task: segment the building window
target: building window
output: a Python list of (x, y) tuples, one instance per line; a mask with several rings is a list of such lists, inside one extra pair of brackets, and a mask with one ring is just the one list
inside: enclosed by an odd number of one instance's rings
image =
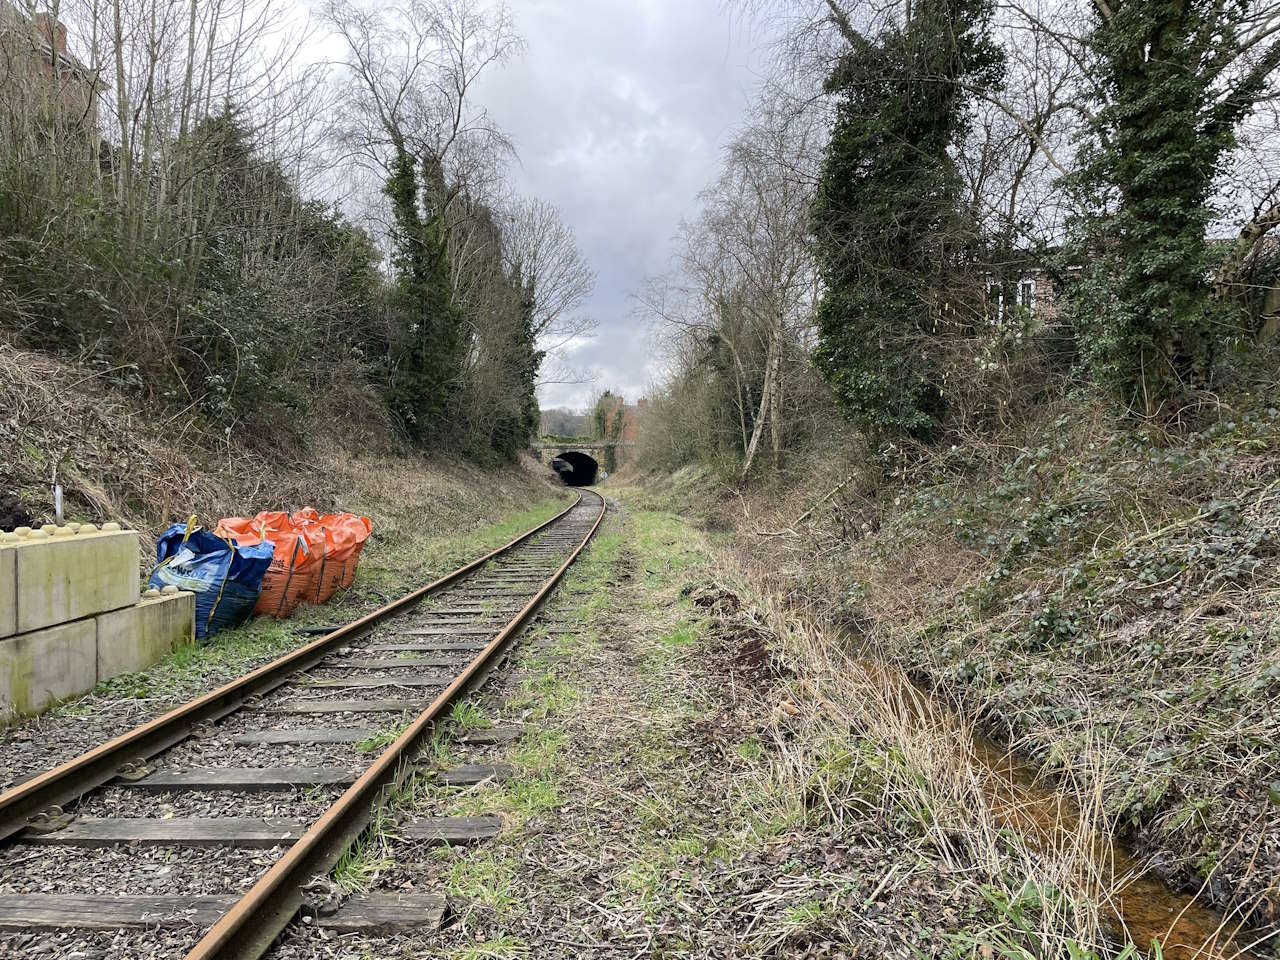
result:
[(1018, 283), (1017, 299), (1018, 305), (1026, 310), (1029, 316), (1034, 316), (1036, 311), (1036, 284), (1034, 279), (1023, 279)]

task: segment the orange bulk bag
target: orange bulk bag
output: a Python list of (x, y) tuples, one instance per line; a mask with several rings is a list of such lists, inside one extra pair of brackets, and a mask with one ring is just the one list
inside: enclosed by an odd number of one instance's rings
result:
[(252, 518), (223, 518), (216, 531), (241, 546), (267, 541), (273, 545), (273, 558), (262, 583), (262, 592), (254, 609), (257, 614), (284, 618), (289, 616), (301, 600), (310, 598), (324, 553), (324, 536), (319, 530), (309, 530), (294, 524), (285, 512), (263, 512)]
[(348, 513), (320, 514), (313, 508), (306, 508), (295, 513), (292, 517), (296, 523), (318, 525), (325, 533), (326, 555), (316, 594), (320, 603), (326, 601), (339, 589), (349, 586), (353, 580), (361, 550), (371, 531), (371, 521), (366, 517), (361, 517)]
[(316, 583), (324, 563), (326, 545), (323, 530), (314, 526), (296, 523), (289, 514), (283, 511), (263, 511), (254, 518), (264, 526), (267, 537), (276, 544), (276, 556), (281, 558), (283, 546), (283, 568), (288, 574), (283, 586), (284, 596), (280, 612), (273, 615), (280, 617), (289, 616), (300, 601), (315, 602)]
[(293, 514), (294, 524), (315, 534), (316, 530), (324, 540), (324, 556), (308, 591), (306, 598), (310, 603), (325, 603), (342, 585), (342, 567), (349, 550), (348, 539), (338, 527), (323, 522), (314, 508), (308, 507)]
[(334, 591), (327, 588), (327, 581), (332, 578), (332, 568), (336, 561), (334, 554), (334, 545), (330, 540), (328, 533), (320, 522), (320, 514), (313, 508), (308, 507), (293, 513), (290, 519), (295, 526), (309, 528), (313, 531), (318, 530), (324, 538), (325, 543), (324, 556), (309, 589), (308, 596), (304, 598), (309, 602), (317, 604), (327, 601)]
[(354, 579), (360, 556), (364, 545), (371, 535), (372, 525), (370, 518), (346, 513), (341, 514), (329, 515), (321, 519), (334, 523), (340, 523), (346, 527), (354, 539), (354, 545), (346, 560), (343, 570), (343, 579), (341, 584), (343, 588), (349, 587)]

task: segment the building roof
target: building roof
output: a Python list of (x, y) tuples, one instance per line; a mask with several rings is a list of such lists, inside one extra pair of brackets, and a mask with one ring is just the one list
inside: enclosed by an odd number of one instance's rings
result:
[(51, 64), (55, 62), (58, 67), (66, 71), (86, 76), (95, 72), (66, 50), (66, 26), (60, 21), (56, 21), (47, 13), (37, 12), (34, 19), (18, 8), (12, 0), (0, 0), (0, 33), (23, 34), (31, 45), (32, 52)]

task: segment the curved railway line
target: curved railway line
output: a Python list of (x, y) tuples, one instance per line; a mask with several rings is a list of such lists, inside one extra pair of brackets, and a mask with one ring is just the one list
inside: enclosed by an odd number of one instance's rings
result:
[[(326, 878), (396, 787), (420, 770), (418, 760), (452, 705), (484, 680), (596, 532), (606, 512), (604, 499), (585, 490), (571, 507), (505, 545), (432, 583), (116, 738), (0, 794), (0, 839), (11, 862), (38, 847), (59, 847), (70, 872), (77, 853), (126, 845), (217, 851), (266, 850), (276, 855), (242, 896), (164, 897), (131, 888), (126, 877), (118, 889), (88, 894), (37, 892), (0, 894), (0, 935), (37, 928), (75, 931), (157, 927), (178, 920), (194, 932), (184, 950), (187, 960), (259, 958), (304, 907), (305, 891), (317, 878)], [(463, 842), (493, 828), (481, 818), (440, 818), (409, 826), (421, 838)], [(248, 794), (278, 794), (285, 813), (296, 799), (298, 815), (239, 816), (253, 806), (237, 799)], [(218, 815), (139, 816), (157, 794), (171, 799), (170, 808)], [(493, 768), (460, 768), (440, 773), (445, 782), (468, 782), (494, 775)], [(429, 912), (438, 897), (419, 895), (401, 908)], [(316, 816), (316, 795), (338, 793)], [(234, 798), (231, 803), (205, 802), (218, 794)], [(369, 745), (390, 743), (370, 754)]]

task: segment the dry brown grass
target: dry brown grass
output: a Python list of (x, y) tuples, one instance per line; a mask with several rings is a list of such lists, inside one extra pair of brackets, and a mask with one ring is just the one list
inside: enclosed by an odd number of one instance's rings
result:
[(304, 505), (367, 513), (383, 537), (478, 522), (495, 510), (526, 506), (531, 494), (551, 496), (550, 473), (526, 458), (517, 469), (497, 472), (395, 451), (386, 423), (369, 422), (360, 396), (339, 395), (312, 416), (317, 426), (310, 449), (298, 451), (291, 428), (274, 451), (271, 436), (238, 437), (209, 433), (188, 413), (159, 422), (117, 383), (128, 370), (92, 371), (0, 343), (0, 447), (10, 452), (0, 463), (0, 511), (11, 524), (52, 519), (51, 483), (64, 485), (69, 518), (95, 521), (116, 520), (152, 534), (171, 522), (196, 514), (205, 521), (271, 509), (295, 509)]
[(829, 822), (841, 827), (871, 815), (887, 830), (908, 835), (917, 857), (979, 886), (990, 886), (988, 894), (1011, 903), (1020, 896), (1028, 897), (1028, 928), (1006, 935), (995, 925), (983, 943), (1011, 934), (1039, 956), (1065, 955), (1069, 946), (1105, 955), (1111, 945), (1097, 906), (1114, 886), (1095, 857), (1101, 833), (1098, 807), (1086, 794), (1077, 798), (1072, 811), (1088, 810), (1069, 824), (1048, 822), (1047, 811), (1013, 790), (997, 770), (981, 761), (971, 724), (924, 695), (896, 668), (851, 656), (804, 611), (766, 597), (761, 618), (775, 638), (778, 654), (793, 675), (792, 697), (781, 705), (774, 740), (781, 794), (804, 797), (809, 808), (821, 808)]
[[(1068, 783), (1046, 784), (982, 736), (970, 720), (920, 690), (899, 667), (868, 654), (853, 654), (848, 643), (830, 635), (810, 609), (761, 593), (757, 607), (742, 607), (736, 596), (716, 628), (734, 638), (766, 632), (774, 656), (790, 679), (787, 697), (774, 708), (772, 777), (760, 794), (784, 803), (795, 798), (804, 807), (792, 816), (822, 819), (838, 831), (875, 829), (907, 838), (916, 859), (978, 888), (992, 905), (997, 919), (975, 928), (957, 930), (958, 942), (1007, 957), (1119, 956), (1116, 937), (1147, 946), (1156, 937), (1168, 958), (1230, 958), (1240, 956), (1249, 938), (1230, 941), (1235, 928), (1186, 897), (1174, 896), (1110, 843), (1113, 822), (1100, 787), (1110, 775), (1106, 769), (1082, 770)], [(1105, 749), (1088, 750), (1089, 763), (1102, 764), (1113, 758)]]

